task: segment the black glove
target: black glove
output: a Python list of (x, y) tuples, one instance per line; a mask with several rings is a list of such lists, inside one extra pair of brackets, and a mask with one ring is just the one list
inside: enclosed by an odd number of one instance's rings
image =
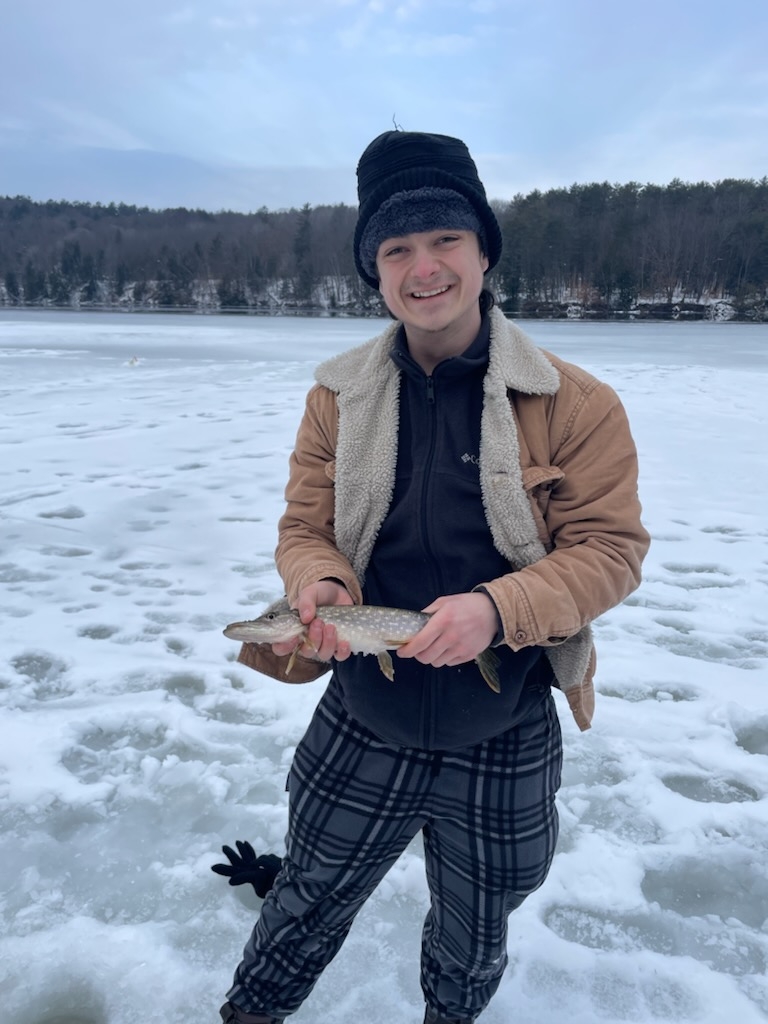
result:
[(229, 877), (229, 884), (234, 886), (250, 882), (259, 898), (264, 898), (272, 887), (276, 876), (281, 868), (281, 859), (273, 854), (262, 855), (257, 858), (254, 850), (249, 842), (237, 840), (236, 844), (238, 853), (228, 846), (221, 847), (230, 864), (214, 864), (211, 869), (218, 874)]

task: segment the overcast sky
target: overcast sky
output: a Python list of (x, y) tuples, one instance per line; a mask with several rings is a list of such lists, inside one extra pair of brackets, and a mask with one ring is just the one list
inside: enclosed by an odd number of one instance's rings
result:
[(0, 195), (241, 210), (356, 201), (354, 170), (360, 154), (371, 138), (393, 126), (460, 136), (468, 143), (491, 198), (591, 181), (667, 183), (674, 178), (712, 181), (728, 177), (760, 178), (768, 174), (768, 4), (765, 0), (641, 0), (333, 0), (133, 0), (127, 5), (98, 0), (27, 0), (5, 5), (0, 25)]

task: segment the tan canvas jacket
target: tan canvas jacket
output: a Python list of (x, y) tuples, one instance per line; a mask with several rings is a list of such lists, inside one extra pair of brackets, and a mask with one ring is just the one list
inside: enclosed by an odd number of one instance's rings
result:
[[(486, 516), (496, 547), (510, 561), (510, 574), (481, 582), (496, 604), (503, 626), (504, 642), (515, 650), (532, 644), (544, 647), (580, 729), (588, 728), (593, 717), (595, 656), (589, 624), (632, 592), (640, 582), (640, 566), (650, 541), (640, 521), (636, 450), (622, 404), (614, 390), (585, 371), (535, 347), (524, 333), (495, 309), (491, 311), (491, 341), (481, 428), (480, 477)], [(389, 508), (395, 476), (399, 372), (388, 356), (398, 327), (395, 323), (380, 336), (323, 364), (317, 372), (291, 459), (286, 511), (280, 521), (276, 563), (291, 602), (306, 585), (331, 576), (343, 582), (357, 604), (362, 600), (361, 585), (377, 532)], [(245, 644), (238, 660), (274, 678), (285, 679), (286, 659), (274, 656), (268, 647)], [(298, 658), (289, 682), (307, 682), (328, 670), (326, 665)]]

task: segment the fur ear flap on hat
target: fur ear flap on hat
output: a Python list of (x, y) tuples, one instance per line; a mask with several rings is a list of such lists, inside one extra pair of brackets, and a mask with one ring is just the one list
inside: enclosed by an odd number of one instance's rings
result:
[[(466, 145), (461, 140), (447, 136), (416, 132), (388, 131), (374, 139), (362, 154), (357, 169), (359, 210), (353, 245), (355, 262), (359, 275), (372, 287), (378, 289), (378, 279), (375, 272), (375, 249), (371, 260), (371, 245), (376, 238), (376, 250), (383, 239), (405, 233), (436, 228), (476, 230), (491, 270), (498, 263), (502, 248), (501, 231)], [(427, 210), (424, 204), (425, 194), (431, 190), (454, 193), (455, 199), (444, 197)], [(392, 217), (392, 208), (387, 206), (368, 231), (369, 224), (386, 202), (396, 196), (399, 206), (396, 217)], [(428, 227), (410, 227), (410, 232), (402, 229), (411, 223), (406, 212), (411, 209), (414, 225), (429, 223)], [(380, 233), (389, 230), (388, 224), (399, 228), (390, 235)], [(459, 222), (442, 222), (447, 216)], [(479, 229), (474, 225), (473, 216), (477, 218)]]

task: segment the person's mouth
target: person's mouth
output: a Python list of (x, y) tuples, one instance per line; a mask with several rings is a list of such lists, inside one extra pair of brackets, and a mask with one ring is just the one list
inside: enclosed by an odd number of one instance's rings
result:
[(449, 285), (439, 287), (427, 290), (420, 290), (411, 292), (412, 297), (419, 299), (428, 299), (443, 294), (448, 291), (451, 286)]

